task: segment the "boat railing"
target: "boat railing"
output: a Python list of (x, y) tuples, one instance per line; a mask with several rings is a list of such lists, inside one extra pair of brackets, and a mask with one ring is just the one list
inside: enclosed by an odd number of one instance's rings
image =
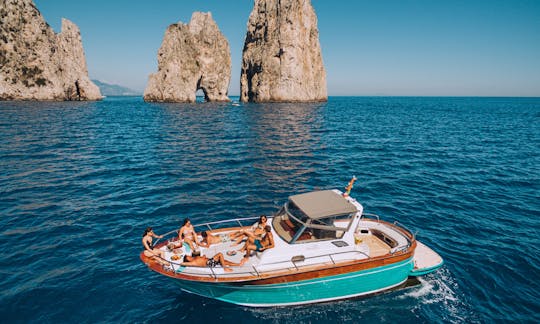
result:
[[(257, 278), (267, 273), (271, 273), (276, 271), (283, 270), (283, 268), (278, 269), (274, 269), (273, 266), (281, 265), (285, 265), (289, 268), (294, 268), (298, 271), (300, 271), (302, 266), (311, 266), (328, 263), (336, 264), (335, 256), (354, 253), (355, 254), (363, 254), (368, 260), (370, 256), (363, 252), (355, 250), (349, 250), (347, 251), (325, 254), (309, 257), (304, 257), (300, 260), (295, 260), (294, 257), (290, 260), (267, 263), (261, 266), (273, 268), (269, 270), (264, 270), (253, 264), (249, 271), (245, 270), (240, 272), (236, 271), (229, 273), (225, 272), (219, 275), (215, 273), (214, 268), (210, 267), (203, 268), (205, 269), (210, 269), (210, 273), (204, 273), (200, 271), (188, 271), (189, 267), (182, 266), (180, 262), (176, 262), (160, 258), (170, 265), (169, 271), (174, 271), (174, 266), (185, 268), (178, 273), (202, 276), (206, 275), (217, 280), (218, 277), (236, 277), (244, 275), (253, 276), (253, 272)], [(304, 262), (311, 259), (326, 258), (326, 260), (314, 263), (298, 265), (299, 262)], [(355, 258), (337, 260), (340, 261), (355, 260)], [(230, 268), (236, 268), (238, 267), (232, 266)]]
[[(406, 251), (410, 247), (412, 243), (416, 238), (416, 232), (412, 232), (409, 228), (397, 221), (395, 221), (392, 223), (382, 221), (385, 224), (404, 236), (408, 244), (404, 244), (395, 247), (391, 249), (391, 255), (399, 252)], [(379, 223), (381, 223), (380, 217), (375, 214), (366, 213), (362, 213), (363, 217), (367, 218), (374, 219)]]
[[(254, 221), (258, 221), (260, 217), (249, 217), (232, 219), (226, 220), (216, 221), (193, 225), (195, 229), (208, 230), (210, 231), (222, 228), (226, 228), (228, 224), (238, 225), (238, 227), (242, 227), (251, 226), (247, 221), (253, 222)], [(174, 230), (161, 235), (165, 238), (169, 238), (167, 239), (170, 240), (170, 236), (174, 234), (177, 236), (178, 234), (178, 230)], [(159, 243), (163, 239), (157, 239), (154, 244), (155, 245)], [(198, 230), (195, 232), (199, 232)]]
[(369, 213), (363, 213), (362, 216), (367, 218), (371, 218), (376, 219), (379, 223), (380, 221), (380, 217), (378, 215)]
[[(368, 259), (370, 258), (368, 254), (355, 250), (347, 250), (347, 251), (332, 253), (318, 255), (309, 257), (305, 257), (301, 260), (294, 260), (294, 257), (289, 260), (279, 261), (272, 263), (266, 263), (261, 266), (270, 267), (280, 265), (291, 265), (290, 268), (295, 268), (298, 272), (302, 266), (310, 266), (327, 263), (337, 264), (334, 256), (353, 253), (357, 255), (359, 254), (363, 255)], [(205, 228), (209, 230), (215, 230), (223, 228), (230, 228), (229, 224), (234, 224), (242, 227), (251, 226), (252, 221), (257, 221), (260, 217), (248, 217), (226, 220), (203, 223), (194, 225), (194, 228)], [(231, 276), (248, 275), (252, 276), (254, 272), (257, 277), (261, 277), (264, 273), (270, 273), (277, 270), (262, 270), (255, 265), (251, 265), (252, 270), (248, 271), (216, 274), (213, 268), (207, 267), (211, 271), (207, 275), (213, 278)], [(199, 271), (189, 271), (187, 267), (182, 266), (180, 262), (176, 262), (160, 258), (166, 263), (170, 264), (172, 268), (177, 267), (185, 267), (181, 273), (185, 274), (202, 275), (206, 274)], [(178, 230), (173, 230), (162, 235), (170, 242), (174, 240), (178, 234)], [(327, 259), (320, 262), (298, 265), (299, 262), (304, 262), (307, 260), (326, 257)], [(405, 252), (410, 243), (407, 246), (399, 247), (391, 254)], [(388, 225), (402, 232), (405, 230), (394, 224), (384, 222)], [(362, 214), (376, 219), (380, 222), (379, 216), (374, 214)], [(156, 245), (163, 239), (157, 239), (154, 244)], [(394, 257), (389, 255), (387, 258)], [(174, 233), (175, 237), (171, 237)]]
[[(414, 241), (416, 237), (416, 232), (411, 231), (410, 229), (401, 223), (397, 221), (392, 222), (394, 223), (383, 222), (386, 224), (390, 226), (399, 232), (403, 233), (407, 238), (411, 237)], [(362, 216), (366, 218), (376, 219), (378, 221), (376, 222), (381, 222), (379, 215), (367, 213), (363, 213)]]
[(409, 235), (411, 235), (413, 240), (417, 239), (416, 238), (416, 232), (411, 231), (410, 229), (401, 223), (397, 221), (394, 221), (393, 223), (394, 227), (398, 229), (402, 232), (403, 232), (403, 230), (407, 231)]

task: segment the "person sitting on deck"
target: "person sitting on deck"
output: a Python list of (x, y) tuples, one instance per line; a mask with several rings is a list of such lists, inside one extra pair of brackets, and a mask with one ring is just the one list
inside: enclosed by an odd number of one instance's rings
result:
[(206, 231), (201, 231), (202, 241), (197, 244), (202, 247), (209, 248), (211, 244), (216, 244), (229, 242), (232, 240), (231, 235), (232, 234), (222, 234), (214, 235), (210, 233), (212, 232)]
[(147, 227), (143, 235), (142, 242), (144, 249), (144, 254), (145, 256), (154, 260), (163, 265), (167, 265), (164, 259), (165, 257), (164, 251), (159, 249), (155, 249), (153, 245), (153, 238), (162, 238), (162, 235), (156, 235), (153, 231), (152, 227)]
[(233, 246), (239, 245), (246, 237), (250, 238), (251, 237), (255, 237), (261, 239), (264, 234), (265, 234), (265, 230), (264, 230), (267, 225), (267, 218), (265, 215), (261, 215), (258, 222), (254, 223), (248, 230), (241, 230), (235, 233), (231, 234), (231, 238), (236, 238), (235, 242)]
[(188, 243), (192, 251), (196, 250), (197, 237), (193, 226), (191, 223), (189, 217), (184, 220), (183, 226), (179, 229), (178, 234), (178, 239), (181, 243), (183, 241), (187, 243)]
[(268, 224), (265, 228), (265, 234), (261, 240), (255, 237), (250, 237), (244, 246), (240, 251), (246, 251), (244, 259), (248, 259), (252, 251), (261, 252), (274, 247), (274, 240), (273, 235), (271, 231), (271, 228)]
[(184, 262), (181, 263), (182, 266), (201, 267), (205, 267), (207, 266), (211, 268), (221, 265), (225, 272), (230, 272), (233, 270), (228, 266), (240, 266), (244, 264), (245, 260), (239, 263), (235, 263), (230, 261), (226, 261), (222, 253), (217, 253), (214, 257), (210, 258), (203, 256), (194, 256), (184, 255)]

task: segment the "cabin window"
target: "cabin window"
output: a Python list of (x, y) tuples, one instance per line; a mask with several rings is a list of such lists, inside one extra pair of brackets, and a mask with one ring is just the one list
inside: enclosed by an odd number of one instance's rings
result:
[(293, 202), (289, 202), (287, 205), (287, 210), (292, 217), (293, 215), (293, 219), (297, 219), (295, 220), (298, 224), (302, 223), (305, 224), (309, 220), (308, 216), (297, 207)]
[(274, 229), (278, 234), (282, 238), (287, 242), (291, 243), (294, 238), (297, 237), (297, 240), (305, 240), (311, 238), (308, 233), (303, 233), (305, 226), (305, 222), (308, 221), (308, 217), (295, 205), (290, 202), (279, 211), (277, 215), (274, 219), (272, 224)]
[(278, 213), (273, 222), (273, 227), (280, 237), (290, 243), (302, 243), (314, 241), (333, 240), (342, 238), (344, 234), (349, 228), (354, 214), (345, 214), (316, 219), (311, 219), (290, 200)]

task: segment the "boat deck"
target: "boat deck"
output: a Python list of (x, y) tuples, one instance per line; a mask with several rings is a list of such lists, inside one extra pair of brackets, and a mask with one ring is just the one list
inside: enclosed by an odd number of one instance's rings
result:
[(429, 273), (439, 268), (443, 265), (443, 260), (441, 256), (431, 249), (419, 241), (417, 241), (417, 247), (414, 254), (414, 268), (410, 275), (418, 276)]
[[(166, 260), (171, 262), (171, 265), (175, 273), (192, 273), (198, 275), (225, 275), (229, 277), (241, 276), (244, 277), (248, 274), (256, 276), (258, 272), (257, 267), (259, 264), (259, 257), (263, 252), (253, 253), (242, 266), (230, 266), (233, 272), (225, 272), (221, 266), (211, 269), (207, 267), (182, 267), (180, 264), (185, 254), (191, 255), (192, 252), (188, 244), (184, 243), (182, 248), (171, 251), (165, 246), (160, 247), (165, 253)], [(221, 252), (226, 260), (235, 263), (240, 263), (244, 257), (245, 252), (239, 250), (245, 245), (243, 242), (237, 245), (230, 241), (211, 245), (209, 248), (200, 247), (200, 255), (210, 258)], [(390, 246), (374, 235), (369, 234), (362, 237), (357, 243), (354, 250), (361, 252), (368, 257), (372, 258), (386, 255), (390, 253)], [(298, 271), (297, 267), (291, 262), (283, 264), (275, 270), (286, 271)], [(330, 265), (334, 263), (329, 259), (327, 263), (318, 263), (319, 267), (325, 264)], [(172, 260), (173, 255), (178, 256), (179, 260)]]
[(376, 257), (385, 255), (389, 253), (390, 251), (390, 246), (377, 237), (373, 235), (369, 234), (362, 237), (362, 243), (367, 245), (369, 249), (368, 248), (369, 254), (368, 252), (369, 257)]

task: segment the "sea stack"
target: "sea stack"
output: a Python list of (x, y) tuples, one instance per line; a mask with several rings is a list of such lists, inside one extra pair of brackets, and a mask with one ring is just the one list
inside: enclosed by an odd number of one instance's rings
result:
[(0, 100), (98, 100), (102, 98), (98, 87), (89, 79), (79, 27), (67, 19), (62, 19), (61, 33), (56, 34), (46, 22), (32, 0), (0, 0)]
[(243, 58), (241, 76), (241, 102), (282, 102), (327, 101), (326, 75), (322, 58), (317, 25), (317, 18), (310, 0), (256, 0), (249, 19), (243, 53)]
[(144, 100), (155, 102), (195, 102), (197, 90), (201, 89), (204, 93), (206, 101), (229, 101), (228, 90), (231, 74), (231, 60), (229, 44), (227, 40), (220, 31), (210, 13), (195, 12), (192, 16), (190, 23), (186, 25), (180, 22), (169, 26), (166, 31), (161, 47), (158, 53), (158, 72), (150, 75), (148, 83), (144, 93)]

